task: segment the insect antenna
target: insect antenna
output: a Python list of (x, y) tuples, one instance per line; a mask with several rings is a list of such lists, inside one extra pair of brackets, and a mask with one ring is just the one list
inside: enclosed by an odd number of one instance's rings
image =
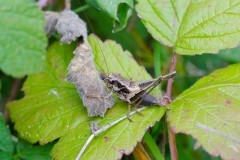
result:
[[(102, 55), (105, 63), (106, 65), (107, 70), (107, 74), (111, 73), (109, 72), (109, 68), (104, 54), (102, 48), (99, 43), (99, 41), (97, 41), (98, 46), (100, 49)], [(91, 29), (94, 34), (96, 33), (92, 25), (92, 24), (89, 19), (86, 13), (85, 12), (84, 10), (83, 13)], [(82, 6), (82, 2), (81, 4), (80, 0), (78, 0), (79, 5)]]

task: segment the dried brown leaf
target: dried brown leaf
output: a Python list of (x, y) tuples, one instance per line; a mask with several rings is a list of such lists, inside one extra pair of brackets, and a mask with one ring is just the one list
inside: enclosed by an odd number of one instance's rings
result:
[(74, 52), (73, 52), (75, 56), (74, 57), (71, 61), (68, 67), (67, 80), (68, 81), (74, 84), (77, 88), (77, 90), (81, 96), (84, 105), (87, 109), (89, 116), (96, 116), (98, 115), (103, 117), (105, 112), (106, 112), (107, 108), (111, 108), (115, 103), (115, 102), (112, 98), (110, 93), (105, 87), (103, 82), (100, 78), (96, 69), (94, 65), (92, 51), (87, 41), (84, 41), (83, 43), (78, 46)]
[(48, 11), (44, 12), (45, 14), (46, 25), (45, 26), (45, 31), (46, 31), (48, 35), (52, 35), (56, 30), (55, 27), (56, 25), (60, 14), (56, 12)]
[(83, 37), (86, 41), (87, 37), (87, 30), (85, 22), (79, 18), (79, 17), (77, 14), (70, 10), (63, 10), (65, 11), (61, 12), (56, 25), (55, 27), (58, 33), (62, 35), (61, 42), (64, 43), (71, 43), (69, 42), (74, 41), (79, 37)]
[(87, 38), (87, 30), (85, 22), (81, 19), (79, 17), (77, 14), (70, 10), (65, 10), (60, 13), (56, 12), (48, 11), (45, 12), (45, 16), (46, 24), (45, 29), (48, 35), (52, 35), (56, 30), (62, 37), (60, 41), (63, 43), (69, 43), (76, 40), (77, 38), (82, 37), (85, 41)]

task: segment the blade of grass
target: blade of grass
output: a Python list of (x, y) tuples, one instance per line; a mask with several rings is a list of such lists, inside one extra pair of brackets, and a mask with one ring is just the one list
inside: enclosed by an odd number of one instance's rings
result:
[(144, 145), (148, 151), (149, 155), (153, 158), (151, 159), (158, 160), (164, 160), (164, 158), (158, 147), (156, 143), (149, 132), (146, 132), (143, 139), (144, 141)]
[(84, 5), (80, 7), (73, 10), (75, 13), (79, 13), (91, 7), (87, 4), (85, 5)]
[(161, 72), (161, 49), (162, 51), (161, 46), (159, 43), (160, 42), (155, 41), (153, 45), (154, 51), (154, 63), (155, 77), (156, 77), (160, 76)]

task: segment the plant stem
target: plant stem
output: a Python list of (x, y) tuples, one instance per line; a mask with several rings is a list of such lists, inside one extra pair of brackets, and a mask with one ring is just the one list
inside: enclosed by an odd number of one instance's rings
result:
[(170, 148), (171, 160), (178, 160), (178, 154), (176, 144), (176, 140), (175, 135), (172, 130), (170, 126), (168, 124), (168, 134), (169, 144)]
[[(12, 85), (9, 95), (7, 99), (7, 103), (13, 100), (13, 98), (14, 100), (18, 92), (19, 87), (21, 83), (21, 79), (15, 79)], [(4, 119), (6, 123), (9, 119), (9, 113), (7, 109), (5, 107), (4, 114)]]
[[(168, 134), (169, 142), (171, 157), (172, 160), (178, 160), (178, 154), (177, 150), (176, 143), (175, 135), (171, 129), (170, 125), (168, 123)], [(173, 53), (170, 67), (170, 73), (174, 71), (175, 71), (177, 58), (175, 53)], [(173, 80), (172, 78), (168, 80), (167, 88), (167, 92), (166, 94), (171, 100), (172, 88)]]
[(70, 10), (71, 8), (71, 0), (65, 0), (65, 8), (66, 10)]
[(85, 5), (80, 7), (73, 10), (75, 13), (79, 13), (91, 7), (87, 4)]
[[(166, 95), (171, 99), (172, 88), (173, 80), (172, 78), (168, 80), (167, 89)], [(175, 71), (176, 64), (177, 58), (175, 52), (172, 57), (171, 63), (170, 66), (170, 72), (171, 74), (174, 70)]]

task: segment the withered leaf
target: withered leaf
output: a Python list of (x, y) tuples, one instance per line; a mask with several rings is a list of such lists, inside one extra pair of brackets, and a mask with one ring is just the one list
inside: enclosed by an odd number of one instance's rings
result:
[(46, 31), (48, 35), (51, 35), (56, 31), (55, 27), (56, 25), (60, 14), (56, 12), (48, 11), (43, 12), (45, 13), (45, 21), (46, 19), (45, 31)]
[(62, 37), (60, 41), (63, 43), (70, 43), (71, 41), (75, 41), (76, 39), (77, 38), (82, 36), (84, 39), (85, 41), (87, 38), (87, 30), (85, 22), (79, 18), (79, 17), (77, 14), (70, 10), (63, 10), (65, 11), (61, 12), (56, 25), (55, 27), (58, 33), (62, 35)]
[(60, 41), (63, 43), (69, 43), (76, 40), (77, 38), (82, 37), (85, 41), (87, 38), (87, 30), (85, 22), (81, 19), (80, 20), (79, 16), (72, 11), (70, 10), (65, 10), (59, 13), (57, 12), (47, 11), (45, 12), (45, 16), (46, 24), (45, 29), (48, 35), (52, 35), (56, 30), (62, 37)]
[(75, 85), (82, 99), (84, 105), (87, 109), (89, 116), (96, 116), (98, 115), (103, 117), (105, 112), (106, 112), (107, 108), (111, 108), (115, 103), (115, 102), (110, 93), (105, 87), (103, 82), (100, 78), (96, 69), (93, 62), (93, 56), (91, 48), (87, 41), (85, 41), (77, 47), (74, 52), (73, 52), (75, 56), (74, 57), (71, 61), (68, 67), (67, 80)]

